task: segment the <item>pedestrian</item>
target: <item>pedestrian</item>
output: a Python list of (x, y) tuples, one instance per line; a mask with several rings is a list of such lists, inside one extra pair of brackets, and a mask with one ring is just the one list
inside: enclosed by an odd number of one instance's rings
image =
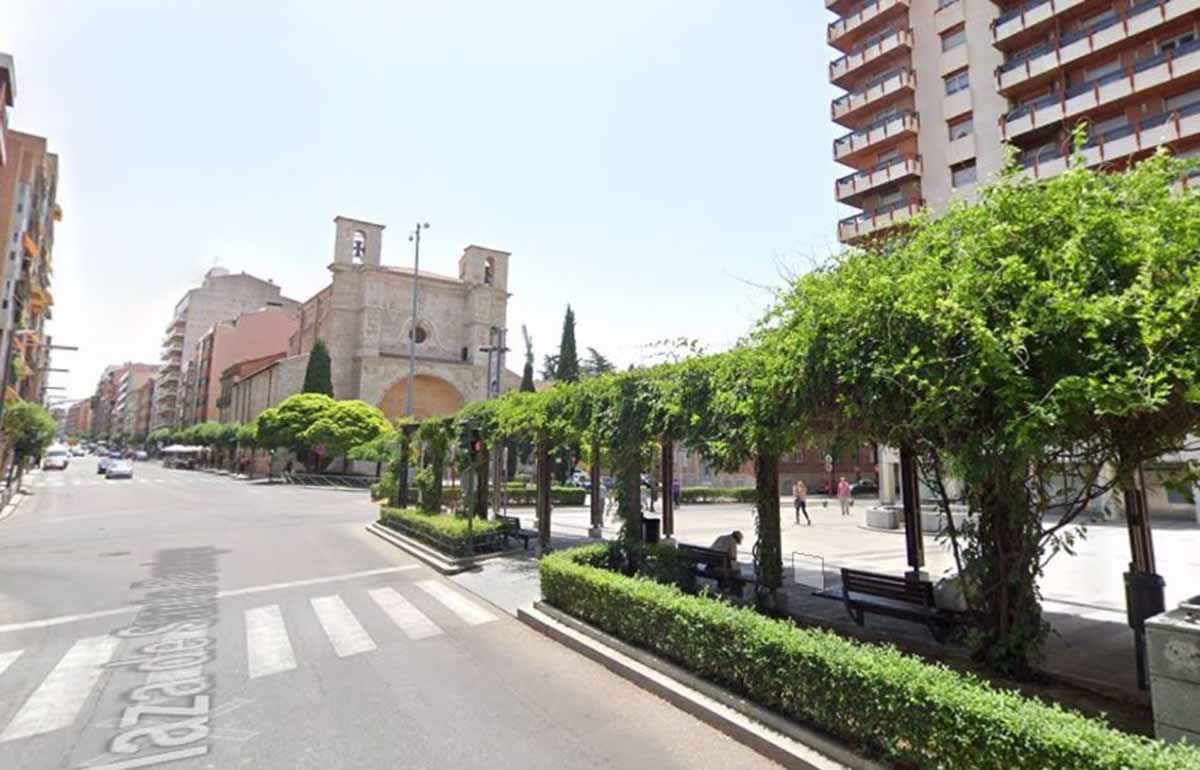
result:
[(672, 489), (671, 491), (672, 495), (673, 505), (676, 509), (680, 506), (681, 498), (681, 481), (677, 478), (672, 481)]
[(795, 511), (795, 523), (799, 525), (801, 512), (804, 515), (807, 525), (811, 527), (811, 520), (806, 510), (807, 490), (805, 482), (801, 479), (797, 479), (793, 486), (794, 503)]
[(851, 486), (843, 475), (840, 480), (837, 486), (837, 495), (840, 505), (842, 516), (850, 516), (851, 498)]

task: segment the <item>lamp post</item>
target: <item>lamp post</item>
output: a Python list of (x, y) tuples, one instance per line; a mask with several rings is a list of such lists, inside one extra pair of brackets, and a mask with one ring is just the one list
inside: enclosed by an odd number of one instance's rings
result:
[(413, 232), (409, 234), (409, 240), (414, 243), (414, 258), (412, 304), (412, 314), (410, 324), (410, 340), (409, 369), (407, 387), (406, 415), (411, 417), (414, 413), (415, 363), (415, 352), (417, 341), (418, 281), (419, 275), (419, 262), (421, 231), (430, 227), (428, 222), (421, 223), (417, 222)]
[[(487, 391), (489, 400), (500, 395), (501, 389), (501, 379), (503, 368), (503, 355), (510, 349), (506, 347), (506, 329), (494, 329), (489, 338), (489, 345), (479, 350), (488, 354)], [(502, 445), (496, 447), (492, 457), (493, 495), (493, 508), (496, 515), (500, 515), (502, 503), (502, 466), (504, 452)], [(493, 374), (493, 363), (495, 367)]]

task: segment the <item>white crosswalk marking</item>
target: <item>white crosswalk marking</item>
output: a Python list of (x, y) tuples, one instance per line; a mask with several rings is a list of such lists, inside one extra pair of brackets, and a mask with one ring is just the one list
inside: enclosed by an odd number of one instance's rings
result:
[(103, 672), (102, 666), (112, 659), (121, 641), (113, 636), (102, 636), (82, 639), (76, 642), (24, 704), (0, 736), (0, 743), (65, 728), (73, 723)]
[(393, 588), (382, 588), (369, 591), (369, 595), (384, 612), (399, 626), (409, 639), (418, 640), (442, 634), (442, 630)]
[(296, 667), (295, 658), (278, 604), (244, 611), (249, 675), (251, 679), (293, 669)]
[(376, 645), (342, 599), (335, 595), (312, 598), (310, 602), (322, 627), (333, 646), (338, 657), (344, 657), (376, 649)]
[(415, 584), (469, 625), (477, 625), (496, 620), (495, 616), (458, 592), (435, 580), (424, 580)]
[(6, 669), (22, 654), (23, 650), (16, 650), (4, 653), (0, 653), (0, 674), (3, 674)]

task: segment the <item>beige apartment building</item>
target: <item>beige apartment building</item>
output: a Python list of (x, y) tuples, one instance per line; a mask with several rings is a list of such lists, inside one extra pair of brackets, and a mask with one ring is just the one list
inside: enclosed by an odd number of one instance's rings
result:
[(863, 244), (900, 226), (922, 207), (937, 211), (1001, 170), (1010, 144), (1027, 173), (1041, 180), (1064, 171), (1074, 128), (1083, 123), (1088, 134), (1082, 157), (1090, 165), (1120, 169), (1164, 146), (1184, 156), (1200, 149), (1200, 0), (869, 0), (825, 0), (827, 9), (838, 17), (827, 26), (827, 41), (840, 52), (829, 66), (830, 80), (847, 93), (832, 101), (831, 118), (848, 132), (833, 142), (834, 159), (853, 170), (835, 182), (836, 200), (861, 211), (838, 222), (838, 237), (845, 244)]
[(112, 419), (112, 433), (119, 433), (131, 437), (146, 434), (138, 430), (138, 413), (141, 408), (140, 402), (144, 386), (155, 378), (158, 366), (154, 364), (136, 363), (127, 363), (118, 371)]
[(270, 280), (264, 280), (243, 272), (235, 274), (217, 266), (207, 272), (201, 285), (187, 292), (177, 304), (172, 318), (166, 327), (161, 356), (163, 361), (156, 386), (153, 428), (191, 424), (193, 415), (188, 405), (193, 404), (199, 373), (189, 365), (195, 360), (199, 339), (219, 322), (233, 319), (244, 313), (273, 305), (295, 314), (300, 304), (281, 295), (281, 288)]

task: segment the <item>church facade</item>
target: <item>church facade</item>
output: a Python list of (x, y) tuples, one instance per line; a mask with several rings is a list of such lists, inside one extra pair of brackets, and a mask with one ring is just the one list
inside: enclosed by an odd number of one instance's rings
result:
[(459, 260), (457, 278), (420, 271), (416, 317), (412, 311), (413, 269), (382, 264), (383, 225), (338, 216), (336, 220), (331, 283), (301, 306), (299, 330), (291, 338), (288, 358), (279, 366), (302, 371), (315, 341), (321, 338), (329, 350), (335, 399), (358, 399), (380, 407), (390, 420), (408, 414), (407, 391), (411, 341), (415, 335), (416, 344), (413, 415), (418, 418), (452, 413), (468, 402), (488, 398), (490, 385), (502, 392), (519, 386), (519, 376), (500, 366), (501, 376), (496, 384), (495, 353), (489, 352), (505, 336), (510, 253), (472, 245), (465, 248)]

